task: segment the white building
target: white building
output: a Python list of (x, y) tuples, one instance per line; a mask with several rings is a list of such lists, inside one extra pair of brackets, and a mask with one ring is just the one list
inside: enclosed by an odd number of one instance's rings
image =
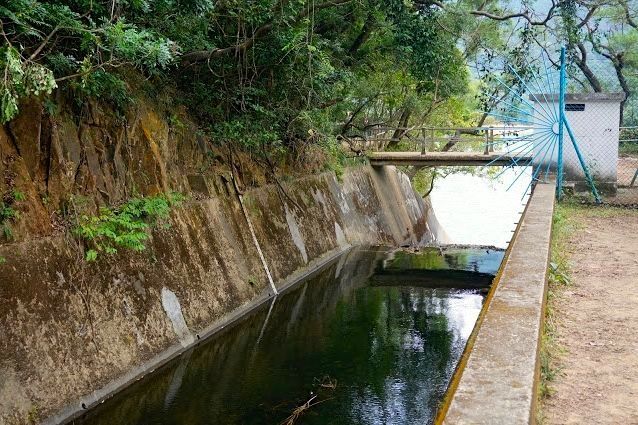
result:
[[(625, 98), (623, 93), (593, 93), (591, 94), (567, 94), (565, 107), (567, 120), (573, 131), (581, 153), (598, 187), (603, 190), (615, 191), (617, 179), (617, 173), (620, 117), (620, 102)], [(558, 131), (558, 126), (551, 112), (558, 109), (558, 94), (530, 94), (529, 99), (535, 103), (535, 122), (543, 126), (549, 125), (552, 129), (547, 133), (551, 136)], [(565, 182), (576, 182), (579, 191), (586, 180), (569, 136), (565, 128), (564, 133), (564, 159), (563, 163)], [(550, 159), (550, 153), (546, 154), (544, 160), (541, 152), (535, 163), (547, 164)], [(543, 150), (543, 138), (539, 136), (539, 140), (535, 142), (535, 152)], [(551, 156), (551, 168), (556, 169), (557, 153), (556, 148)]]

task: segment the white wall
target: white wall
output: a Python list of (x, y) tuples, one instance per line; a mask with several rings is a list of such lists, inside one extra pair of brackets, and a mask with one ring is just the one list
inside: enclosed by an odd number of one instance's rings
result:
[[(593, 95), (584, 95), (579, 99), (568, 99), (566, 103), (572, 103), (585, 104), (585, 111), (566, 111), (566, 117), (574, 132), (578, 146), (590, 171), (596, 180), (615, 183), (617, 178), (618, 147), (619, 133), (620, 107), (618, 99), (587, 99)], [(570, 181), (584, 181), (584, 175), (571, 141), (565, 128), (564, 135), (564, 162), (565, 180)], [(538, 103), (537, 111), (535, 115), (536, 121), (542, 120), (549, 121), (543, 115), (543, 107), (549, 111), (550, 106), (556, 108), (552, 102), (548, 105), (542, 97)], [(551, 142), (544, 145), (545, 138), (539, 134), (538, 139), (535, 143), (535, 153), (543, 150), (545, 146), (549, 146)], [(538, 156), (535, 162), (545, 168), (550, 158), (551, 150), (545, 156), (543, 161), (543, 152)], [(551, 168), (555, 170), (557, 158), (557, 147), (551, 157)]]

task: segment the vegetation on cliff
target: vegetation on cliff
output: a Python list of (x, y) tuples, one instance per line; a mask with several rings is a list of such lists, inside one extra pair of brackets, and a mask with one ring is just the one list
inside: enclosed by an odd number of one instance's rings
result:
[(100, 254), (116, 254), (119, 248), (129, 249), (135, 251), (142, 251), (146, 248), (145, 243), (149, 237), (148, 230), (157, 226), (168, 219), (171, 207), (178, 205), (182, 202), (182, 196), (177, 194), (159, 195), (143, 198), (133, 198), (116, 208), (101, 207), (98, 216), (81, 215), (74, 230), (75, 235), (85, 244), (85, 256), (87, 261), (95, 261)]
[[(554, 67), (559, 46), (566, 44), (570, 59), (571, 88), (588, 91), (624, 91), (623, 125), (638, 124), (634, 90), (638, 87), (637, 12), (632, 1), (612, 0), (602, 3), (577, 0), (542, 2), (403, 0), (5, 0), (0, 6), (0, 171), (0, 194), (5, 199), (17, 189), (27, 196), (22, 209), (30, 211), (22, 233), (44, 234), (42, 222), (56, 227), (54, 216), (76, 195), (92, 198), (88, 210), (97, 217), (101, 206), (123, 205), (133, 194), (147, 195), (192, 189), (189, 174), (231, 174), (248, 186), (276, 180), (291, 169), (302, 175), (326, 169), (341, 171), (347, 155), (360, 154), (366, 134), (378, 127), (396, 128), (388, 145), (398, 149), (407, 129), (422, 126), (472, 126), (485, 124), (490, 111), (512, 90), (525, 91), (506, 64), (510, 64), (524, 80), (542, 64), (532, 61), (545, 51)], [(429, 192), (436, 172), (410, 170), (409, 174), (424, 195)], [(242, 157), (262, 174), (243, 166)], [(12, 226), (14, 218), (7, 217), (1, 223)]]
[[(10, 0), (0, 7), (1, 36), (0, 65), (4, 72), (1, 94), (0, 121), (7, 122), (18, 113), (21, 97), (48, 95), (56, 88), (69, 94), (80, 110), (88, 98), (97, 99), (124, 110), (135, 96), (127, 77), (133, 68), (148, 80), (147, 90), (152, 94), (175, 90), (170, 102), (188, 107), (212, 141), (229, 142), (254, 151), (283, 149), (293, 153), (311, 145), (324, 145), (334, 142), (334, 136), (353, 136), (376, 124), (404, 127), (419, 124), (481, 124), (486, 117), (471, 115), (473, 109), (491, 108), (500, 94), (491, 76), (507, 61), (525, 73), (523, 65), (531, 50), (545, 50), (552, 56), (556, 50), (546, 45), (567, 43), (576, 80), (598, 92), (616, 84), (631, 98), (636, 82), (636, 12), (630, 1), (616, 0), (599, 4), (578, 0), (551, 1), (550, 9), (525, 2), (520, 10), (498, 0), (446, 2), (435, 1), (321, 0), (301, 1), (273, 0), (158, 0)], [(468, 85), (469, 72), (495, 90), (477, 104)], [(606, 71), (591, 64), (606, 60)], [(55, 112), (55, 101), (48, 99), (48, 109)], [(615, 72), (615, 82), (607, 77)]]

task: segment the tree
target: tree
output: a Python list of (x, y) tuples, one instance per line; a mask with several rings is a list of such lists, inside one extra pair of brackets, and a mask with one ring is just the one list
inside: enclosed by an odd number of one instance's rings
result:
[[(565, 44), (568, 49), (569, 60), (576, 68), (569, 68), (570, 76), (585, 89), (599, 92), (612, 89), (616, 85), (625, 93), (625, 100), (621, 105), (621, 118), (638, 85), (635, 81), (636, 68), (631, 58), (635, 53), (638, 42), (636, 23), (638, 12), (633, 4), (626, 0), (591, 1), (587, 0), (563, 0), (556, 2), (552, 1), (548, 10), (543, 5), (524, 2), (519, 5), (519, 9), (510, 9), (509, 2), (491, 0), (477, 5), (473, 1), (457, 3), (453, 9), (455, 13), (475, 16), (483, 20), (502, 23), (510, 22), (517, 31), (517, 36), (510, 39), (512, 47), (525, 41), (526, 31), (531, 31), (535, 44), (548, 55), (552, 64), (557, 67), (557, 48), (548, 48), (547, 45)], [(499, 53), (508, 61), (512, 59), (508, 51), (515, 54), (516, 46), (512, 49), (500, 49)], [(607, 66), (591, 66), (600, 64), (604, 60), (613, 70), (614, 78), (608, 78)], [(451, 9), (448, 3), (432, 2), (443, 9)], [(493, 49), (483, 47), (483, 51)]]
[[(190, 105), (192, 114), (214, 141), (234, 143), (256, 152), (292, 151), (310, 144), (334, 143), (334, 136), (359, 132), (373, 121), (389, 125), (411, 125), (465, 89), (468, 78), (463, 56), (456, 47), (457, 39), (438, 25), (443, 14), (437, 7), (401, 1), (359, 0), (292, 1), (282, 0), (243, 0), (212, 2), (208, 0), (110, 1), (98, 3), (88, 0), (12, 0), (0, 8), (0, 23), (4, 42), (0, 65), (7, 71), (2, 90), (3, 123), (18, 113), (20, 98), (50, 92), (57, 87), (76, 99), (97, 98), (125, 108), (129, 94), (126, 76), (130, 69), (143, 74), (151, 86), (171, 86), (177, 93), (175, 102)], [(20, 75), (41, 75), (43, 83), (38, 80)]]

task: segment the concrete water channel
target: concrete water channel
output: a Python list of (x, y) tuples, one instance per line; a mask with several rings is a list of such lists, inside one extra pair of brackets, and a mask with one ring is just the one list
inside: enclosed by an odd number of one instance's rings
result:
[(310, 276), (293, 284), (254, 311), (186, 351), (167, 364), (72, 421), (79, 424), (150, 424), (197, 423), (249, 424), (267, 423), (348, 424), (475, 423), (494, 424), (533, 423), (539, 367), (538, 354), (544, 306), (554, 197), (552, 184), (537, 184), (506, 251), (486, 248), (437, 247), (392, 251), (385, 248), (353, 248), (316, 269)]
[(108, 401), (75, 423), (90, 424), (284, 424), (300, 406), (309, 403), (295, 423), (314, 424), (385, 424), (432, 423), (480, 312), (489, 286), (501, 263), (503, 250), (485, 248), (437, 247), (412, 251), (389, 251), (385, 248), (355, 248), (329, 263), (314, 275), (295, 285), (249, 316)]

